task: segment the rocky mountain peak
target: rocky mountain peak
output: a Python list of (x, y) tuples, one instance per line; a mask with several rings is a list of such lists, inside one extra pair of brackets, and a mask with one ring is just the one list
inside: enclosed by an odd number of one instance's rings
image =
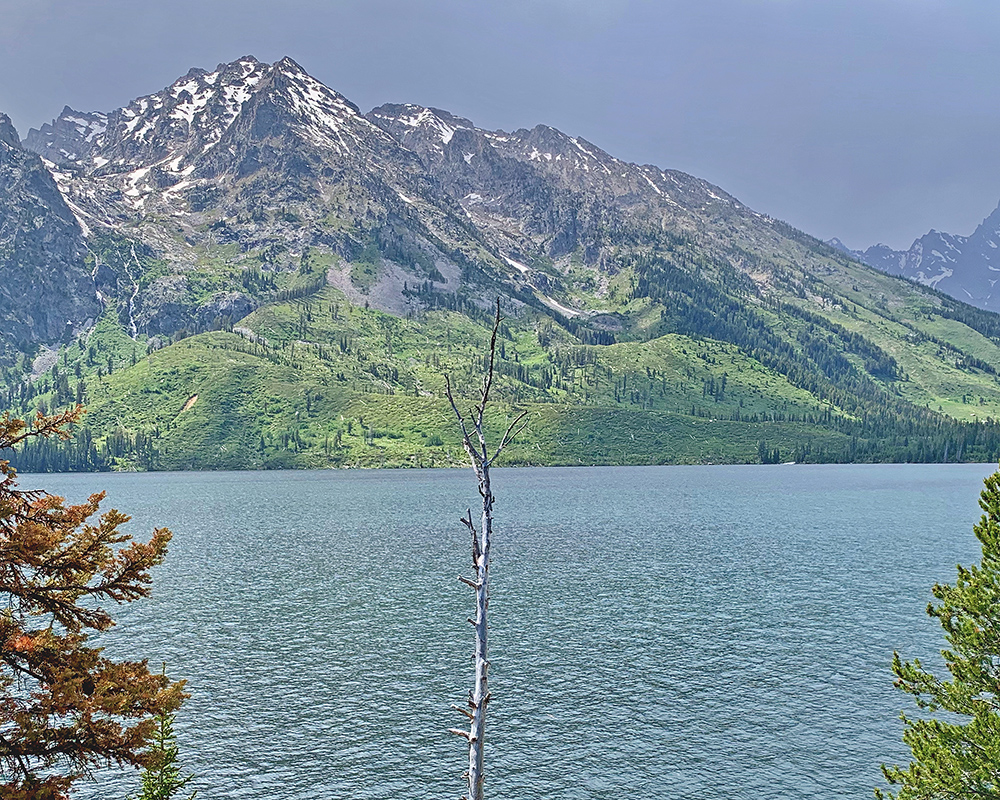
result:
[(972, 235), (974, 236), (980, 233), (986, 233), (995, 234), (1000, 233), (1000, 204), (984, 219), (984, 221), (978, 227), (976, 232)]
[(130, 172), (140, 168), (158, 166), (168, 173), (183, 174), (186, 160), (209, 149), (216, 144), (270, 68), (248, 55), (230, 64), (221, 64), (211, 73), (196, 67), (160, 92), (135, 99), (126, 106), (106, 114), (98, 112), (78, 112), (66, 106), (56, 120), (28, 133), (24, 145), (57, 165), (72, 164), (86, 172), (109, 174)]
[(95, 138), (106, 131), (108, 123), (108, 115), (97, 112), (78, 112), (65, 105), (59, 116), (50, 123), (43, 124), (40, 129), (30, 129), (24, 142), (24, 147), (41, 155), (53, 163), (63, 164), (76, 163), (91, 146)]
[(456, 130), (477, 130), (472, 122), (439, 109), (410, 104), (386, 104), (372, 110), (367, 117), (376, 124), (390, 132), (403, 146), (408, 146), (417, 139), (439, 150), (451, 143)]
[(290, 77), (311, 77), (301, 65), (289, 56), (284, 56), (272, 65), (274, 69)]
[(291, 58), (285, 57), (272, 66), (266, 93), (261, 97), (288, 114), (288, 122), (296, 133), (312, 145), (334, 150), (343, 156), (359, 147), (366, 149), (366, 140), (373, 135), (385, 140), (384, 134), (364, 117), (357, 106), (342, 95), (311, 76)]
[(846, 251), (863, 262), (880, 270), (909, 278), (924, 285), (941, 290), (965, 302), (991, 310), (999, 309), (995, 287), (1000, 277), (1000, 205), (976, 229), (970, 236), (957, 235), (933, 229), (915, 240), (906, 251), (896, 250), (884, 244), (873, 245), (862, 251)]
[(216, 147), (246, 108), (253, 106), (253, 123), (240, 129), (258, 140), (292, 130), (310, 144), (345, 155), (373, 135), (385, 141), (385, 134), (363, 117), (355, 104), (309, 75), (300, 65), (287, 56), (270, 66), (249, 55), (230, 63), (219, 64), (212, 73), (195, 67), (160, 92), (135, 99), (126, 106), (109, 113), (80, 113), (66, 107), (57, 119), (30, 134), (24, 145), (58, 165), (72, 165), (82, 172), (99, 176), (123, 175), (134, 184), (121, 187), (127, 196), (134, 188), (141, 193), (176, 184), (192, 174), (202, 158)]
[(0, 113), (0, 141), (10, 147), (16, 148), (20, 147), (20, 140), (10, 118), (6, 114)]

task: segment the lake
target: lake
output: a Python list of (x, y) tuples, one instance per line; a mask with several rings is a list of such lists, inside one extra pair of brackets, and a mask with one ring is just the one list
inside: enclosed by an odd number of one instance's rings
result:
[[(496, 471), (497, 521), (491, 577), (491, 705), (487, 729), (486, 796), (499, 799), (660, 797), (665, 798), (867, 798), (881, 781), (879, 763), (908, 761), (897, 714), (914, 709), (908, 697), (892, 689), (892, 649), (940, 666), (941, 630), (924, 614), (933, 582), (953, 582), (956, 564), (979, 559), (971, 525), (980, 517), (976, 499), (991, 465), (784, 466), (512, 469)], [(479, 499), (471, 470), (22, 475), (22, 488), (45, 488), (76, 501), (103, 487), (111, 504), (135, 516), (130, 531), (144, 539), (156, 524), (175, 530), (170, 556), (156, 572), (153, 597), (117, 611), (118, 626), (101, 640), (115, 657), (145, 657), (187, 681), (191, 695), (176, 723), (183, 762), (202, 798), (278, 799), (459, 797), (468, 746), (445, 730), (463, 721), (448, 705), (463, 702), (472, 684), (472, 592), (455, 579), (471, 571), (469, 536), (457, 519)], [(134, 773), (101, 772), (98, 783), (80, 783), (80, 800), (120, 798), (138, 786)]]

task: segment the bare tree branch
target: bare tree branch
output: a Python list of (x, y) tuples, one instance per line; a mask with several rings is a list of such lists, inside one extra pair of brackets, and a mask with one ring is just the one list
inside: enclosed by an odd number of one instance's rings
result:
[(481, 428), (486, 406), (488, 402), (494, 374), (496, 339), (500, 323), (502, 319), (500, 311), (500, 298), (498, 297), (496, 301), (496, 308), (494, 324), (491, 333), (490, 343), (488, 353), (488, 362), (487, 371), (483, 381), (483, 389), (481, 393), (481, 401), (478, 408), (477, 428)]
[(467, 429), (465, 420), (458, 408), (453, 396), (449, 377), (445, 375), (446, 395), (458, 421), (463, 439), (463, 446), (472, 462), (472, 465), (478, 476), (480, 471), (480, 460), (471, 439)]
[[(503, 451), (513, 440), (527, 425), (526, 417), (528, 412), (523, 410), (509, 425), (493, 455), (489, 460), (490, 466), (500, 456)], [(525, 419), (525, 422), (519, 426), (517, 424)]]

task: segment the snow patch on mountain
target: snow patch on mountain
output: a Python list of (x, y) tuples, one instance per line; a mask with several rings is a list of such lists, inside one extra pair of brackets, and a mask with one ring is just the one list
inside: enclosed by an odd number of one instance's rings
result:
[(425, 109), (420, 110), (416, 116), (402, 119), (402, 122), (413, 127), (418, 127), (422, 125), (428, 125), (437, 131), (443, 144), (448, 144), (453, 137), (456, 129), (446, 123), (430, 109)]
[(539, 293), (536, 296), (549, 308), (558, 312), (564, 316), (570, 318), (580, 316), (581, 312), (567, 307), (547, 295)]
[(507, 256), (504, 256), (504, 259), (509, 265), (523, 274), (527, 273), (530, 271), (527, 266)]

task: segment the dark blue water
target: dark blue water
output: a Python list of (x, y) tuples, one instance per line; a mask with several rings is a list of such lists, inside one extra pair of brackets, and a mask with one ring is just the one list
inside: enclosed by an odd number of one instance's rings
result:
[[(497, 528), (492, 576), (492, 702), (488, 727), (487, 795), (503, 799), (659, 797), (666, 798), (867, 798), (880, 782), (879, 763), (908, 760), (897, 715), (910, 701), (892, 688), (892, 649), (935, 665), (943, 640), (924, 612), (933, 582), (954, 580), (954, 564), (976, 561), (979, 549), (971, 531), (986, 465), (906, 466), (588, 468), (500, 470), (496, 476)], [(463, 701), (472, 682), (471, 593), (455, 579), (470, 568), (468, 536), (457, 517), (478, 499), (472, 475), (466, 470), (27, 476), (21, 485), (44, 487), (75, 499), (105, 487), (114, 505), (134, 515), (133, 533), (144, 537), (155, 524), (176, 531), (168, 561), (156, 571), (154, 597), (119, 610), (120, 625), (104, 641), (115, 656), (144, 657), (187, 681), (192, 695), (178, 719), (180, 751), (201, 798), (449, 798), (461, 795), (465, 743), (444, 731), (462, 721), (448, 706)], [(134, 774), (103, 773), (77, 792), (81, 800), (121, 797), (136, 787)]]

